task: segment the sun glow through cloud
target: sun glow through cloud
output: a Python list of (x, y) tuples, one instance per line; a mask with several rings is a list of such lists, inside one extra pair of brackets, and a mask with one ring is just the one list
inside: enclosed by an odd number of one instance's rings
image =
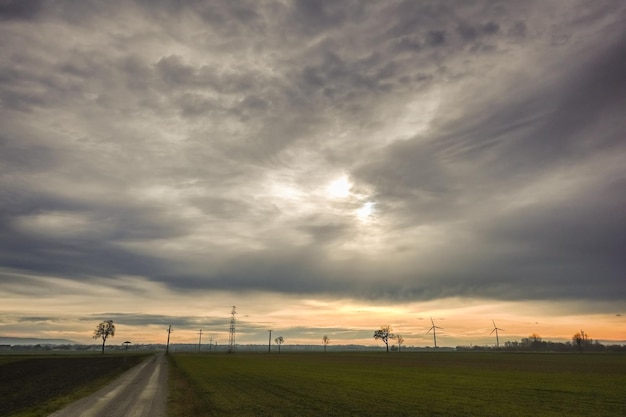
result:
[(347, 176), (342, 176), (329, 184), (326, 190), (328, 195), (332, 198), (345, 198), (349, 197), (351, 188), (352, 188), (352, 184), (348, 180)]
[(375, 203), (373, 202), (367, 202), (361, 206), (362, 207), (357, 210), (357, 215), (361, 220), (365, 220), (370, 217), (374, 214), (374, 209)]

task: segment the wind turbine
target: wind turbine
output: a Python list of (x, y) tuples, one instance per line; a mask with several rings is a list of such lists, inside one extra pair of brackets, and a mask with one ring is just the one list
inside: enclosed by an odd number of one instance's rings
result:
[(433, 320), (431, 316), (431, 320), (432, 326), (428, 331), (427, 333), (431, 331), (432, 329), (433, 333), (434, 343), (434, 347), (437, 348), (436, 333), (436, 329), (440, 329), (443, 330), (442, 328), (435, 325)]
[(496, 340), (497, 342), (496, 347), (499, 347), (499, 338), (498, 331), (504, 331), (503, 329), (497, 328), (496, 324), (495, 326), (495, 321), (492, 320), (493, 325), (494, 327), (490, 334), (490, 335), (494, 333), (495, 331), (496, 336)]

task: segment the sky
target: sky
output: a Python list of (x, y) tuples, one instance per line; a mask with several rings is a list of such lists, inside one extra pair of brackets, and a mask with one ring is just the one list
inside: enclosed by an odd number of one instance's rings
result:
[(195, 343), (202, 328), (204, 341), (227, 343), (231, 308), (237, 306), (237, 343), (267, 343), (270, 328), (288, 344), (319, 343), (325, 334), (332, 344), (379, 344), (372, 332), (389, 323), (409, 346), (432, 346), (431, 320), (442, 329), (437, 332), (439, 346), (494, 344), (493, 323), (500, 329), (500, 343), (538, 333), (546, 340), (568, 340), (582, 328), (593, 339), (626, 342), (626, 25), (626, 4), (622, 0), (312, 1), (174, 1), (0, 0), (0, 336), (62, 338), (88, 344), (99, 321), (113, 319), (117, 336), (107, 343), (164, 343), (171, 324), (173, 343)]

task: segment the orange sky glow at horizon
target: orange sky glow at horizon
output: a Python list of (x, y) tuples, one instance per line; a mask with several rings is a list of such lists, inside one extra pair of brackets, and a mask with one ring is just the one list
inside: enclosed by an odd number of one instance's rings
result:
[[(593, 314), (576, 313), (576, 303), (510, 302), (455, 298), (424, 302), (397, 303), (348, 299), (323, 299), (263, 293), (200, 295), (190, 298), (165, 292), (160, 285), (152, 285), (152, 292), (140, 301), (123, 291), (110, 288), (108, 293), (86, 300), (83, 295), (60, 306), (52, 299), (41, 300), (36, 306), (29, 303), (29, 298), (15, 299), (1, 308), (6, 323), (1, 336), (67, 339), (86, 344), (98, 343), (90, 338), (96, 325), (100, 320), (113, 319), (116, 324), (116, 336), (107, 343), (116, 344), (120, 339), (129, 340), (136, 344), (165, 343), (168, 325), (172, 323), (171, 343), (194, 344), (198, 342), (199, 330), (203, 331), (203, 345), (210, 342), (227, 345), (231, 306), (223, 303), (216, 305), (215, 299), (237, 302), (237, 343), (242, 344), (267, 344), (267, 330), (272, 330), (275, 335), (283, 335), (286, 344), (320, 344), (322, 336), (327, 335), (333, 344), (378, 345), (372, 336), (374, 331), (383, 325), (391, 325), (395, 333), (404, 336), (406, 346), (424, 347), (433, 345), (432, 333), (428, 333), (431, 317), (438, 327), (437, 338), (439, 346), (494, 345), (492, 319), (497, 324), (501, 345), (508, 341), (517, 341), (535, 332), (545, 340), (568, 341), (579, 330), (585, 330), (592, 339), (626, 344), (626, 321), (620, 313), (600, 312)], [(145, 286), (146, 282), (127, 279), (127, 286)], [(16, 319), (23, 316), (29, 317), (28, 322)], [(16, 318), (15, 326), (11, 327), (11, 316)], [(79, 315), (84, 311), (91, 311), (87, 317)], [(137, 319), (142, 320), (147, 324), (136, 324)], [(79, 293), (85, 294), (85, 285)], [(106, 313), (114, 311), (127, 313)]]

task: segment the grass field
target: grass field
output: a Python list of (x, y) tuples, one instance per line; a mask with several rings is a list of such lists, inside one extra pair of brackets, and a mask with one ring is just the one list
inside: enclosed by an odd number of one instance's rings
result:
[(176, 354), (170, 356), (170, 416), (184, 416), (380, 416), (626, 416), (626, 355), (598, 354), (476, 353), (445, 352), (408, 353), (295, 353), (269, 354)]
[(45, 416), (71, 402), (94, 391), (125, 371), (145, 359), (147, 355), (129, 355), (125, 364), (123, 355), (96, 355), (92, 354), (74, 355), (30, 355), (0, 356), (0, 416), (31, 417)]

